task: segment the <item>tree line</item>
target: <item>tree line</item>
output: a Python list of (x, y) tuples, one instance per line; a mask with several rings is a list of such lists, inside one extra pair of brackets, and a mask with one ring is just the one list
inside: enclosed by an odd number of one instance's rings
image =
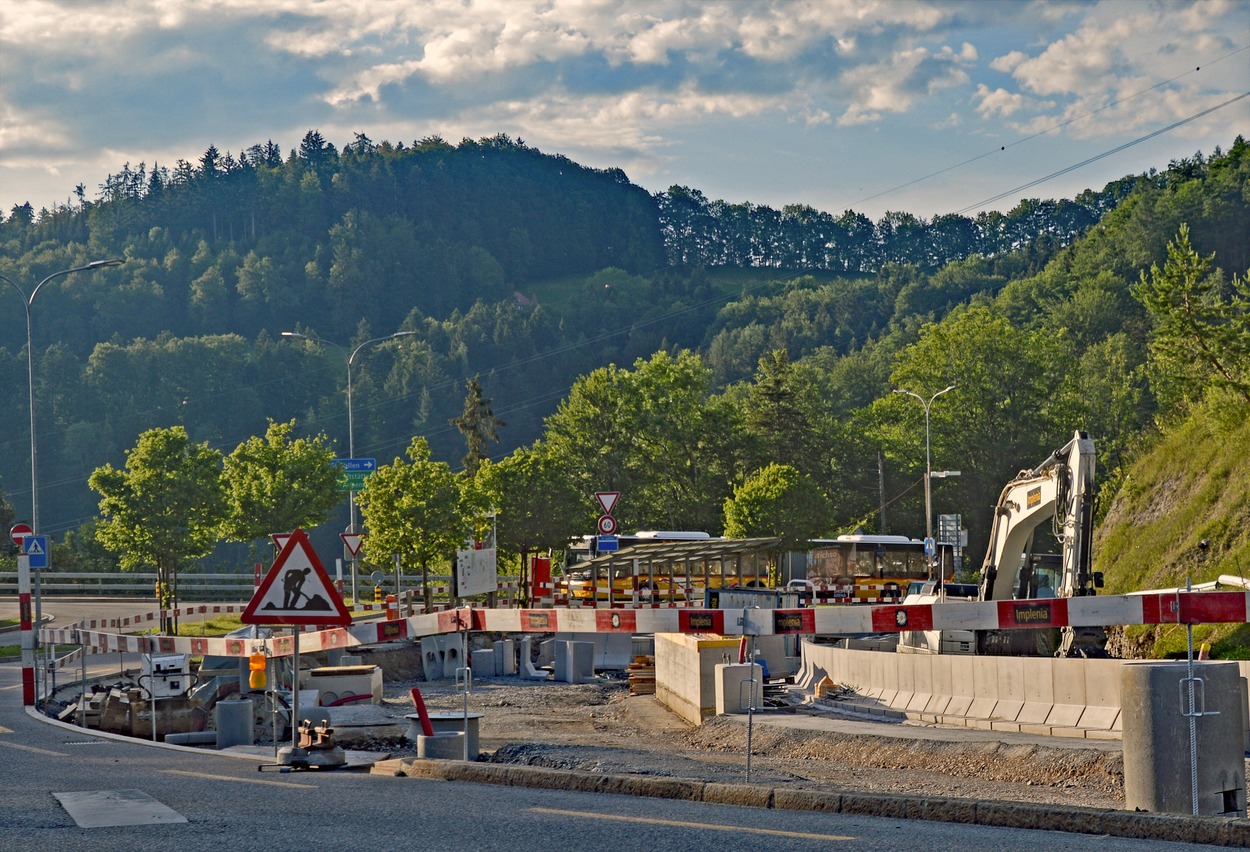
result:
[[(97, 497), (83, 486), (104, 460), (116, 466), (147, 430), (183, 428), (189, 440), (223, 451), (294, 417), (301, 434), (326, 434), (340, 456), (347, 446), (344, 378), (351, 368), (357, 419), (355, 444), (386, 461), (400, 457), (421, 434), (434, 459), (457, 459), (464, 450), (467, 382), (472, 378), (502, 424), (478, 446), (482, 477), (526, 483), (519, 492), (548, 502), (502, 511), (501, 538), (515, 552), (556, 546), (569, 535), (593, 530), (593, 491), (620, 490), (623, 526), (747, 530), (761, 494), (820, 493), (824, 533), (863, 528), (913, 533), (922, 528), (923, 423), (919, 407), (889, 390), (898, 386), (924, 394), (957, 383), (933, 410), (933, 462), (965, 473), (935, 488), (935, 506), (962, 512), (976, 547), (998, 488), (1018, 469), (1041, 460), (1075, 428), (1087, 428), (1098, 440), (1100, 472), (1111, 494), (1134, 448), (1169, 415), (1237, 387), (1239, 362), (1183, 360), (1185, 333), (1236, 330), (1246, 258), (1248, 146), (1239, 138), (1229, 152), (1175, 162), (1165, 171), (1123, 181), (1124, 198), (1079, 236), (1043, 238), (929, 267), (921, 262), (882, 262), (873, 270), (773, 270), (755, 250), (762, 272), (705, 262), (681, 266), (605, 262), (601, 245), (590, 269), (560, 279), (541, 301), (475, 297), (444, 315), (395, 307), (423, 297), (415, 292), (387, 293), (374, 315), (328, 311), (334, 270), (386, 262), (394, 231), (363, 243), (333, 211), (319, 225), (344, 228), (336, 248), (317, 247), (295, 279), (288, 270), (305, 257), (302, 241), (270, 254), (238, 254), (248, 217), (193, 205), (135, 225), (116, 243), (87, 225), (119, 201), (143, 212), (152, 193), (95, 202), (23, 223), (16, 213), (3, 223), (5, 273), (26, 278), (116, 250), (128, 263), (49, 290), (34, 323), (45, 514), (83, 554), (98, 554)], [(433, 163), (403, 149), (332, 153), (324, 140), (308, 140), (297, 155), (281, 161), (271, 152), (251, 167), (256, 181), (290, 176), (338, 193), (344, 161)], [(21, 504), (27, 435), (17, 427), (0, 444), (0, 465), (11, 518)], [(24, 343), (11, 328), (0, 332), (0, 385), (10, 400), (25, 400)], [(465, 151), (547, 169), (549, 157), (502, 140), (496, 145), (428, 146), (445, 161)], [(238, 308), (247, 292), (282, 292), (298, 310), (264, 317)], [(88, 242), (23, 242), (58, 223), (87, 228)], [(211, 312), (214, 303), (223, 311), (199, 333), (153, 332)], [(401, 329), (413, 334), (369, 348), (350, 368), (344, 355), (363, 341)], [(1172, 321), (1186, 300), (1212, 306), (1187, 324)], [(595, 172), (580, 179), (618, 185), (637, 200), (622, 175)], [(255, 218), (257, 246), (281, 216)], [(500, 280), (488, 263), (470, 276), (475, 283)], [(333, 343), (284, 339), (282, 329)], [(212, 172), (234, 173), (240, 166), (214, 161)], [(509, 531), (510, 519), (531, 518), (526, 530)], [(190, 187), (205, 164), (182, 171)], [(652, 217), (649, 233), (663, 233), (665, 220)], [(289, 207), (292, 220), (318, 207)]]

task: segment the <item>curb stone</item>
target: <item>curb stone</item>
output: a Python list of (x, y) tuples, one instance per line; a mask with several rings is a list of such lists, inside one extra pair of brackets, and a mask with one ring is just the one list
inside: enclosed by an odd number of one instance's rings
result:
[(1030, 803), (1001, 802), (856, 791), (825, 791), (812, 789), (719, 783), (677, 778), (603, 774), (538, 767), (410, 758), (399, 758), (375, 763), (371, 773), (429, 780), (461, 781), (582, 792), (592, 792), (786, 810), (850, 814), (898, 819), (934, 821), (1181, 842), (1243, 848), (1250, 847), (1250, 819), (1162, 814)]

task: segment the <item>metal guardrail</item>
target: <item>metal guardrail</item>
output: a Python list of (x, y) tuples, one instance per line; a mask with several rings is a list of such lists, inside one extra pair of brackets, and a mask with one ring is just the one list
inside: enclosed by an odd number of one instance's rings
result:
[[(156, 572), (71, 572), (39, 571), (39, 592), (46, 596), (87, 594), (105, 596), (138, 597), (155, 596)], [(180, 601), (250, 600), (255, 590), (253, 573), (180, 573), (178, 577), (178, 597)], [(429, 581), (432, 593), (437, 600), (449, 599), (451, 578), (447, 576), (430, 576)], [(0, 572), (0, 596), (19, 594), (17, 572)], [(516, 588), (515, 578), (500, 578), (499, 592), (510, 600)], [(421, 583), (419, 578), (404, 576), (401, 582), (405, 592), (420, 591)], [(362, 577), (358, 580), (360, 597), (373, 597), (374, 583)], [(384, 595), (395, 591), (395, 577), (387, 575), (381, 585)]]

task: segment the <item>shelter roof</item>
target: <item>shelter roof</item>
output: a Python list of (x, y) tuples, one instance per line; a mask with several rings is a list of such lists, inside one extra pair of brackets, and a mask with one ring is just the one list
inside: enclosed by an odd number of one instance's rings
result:
[(684, 540), (680, 541), (655, 541), (641, 542), (615, 552), (605, 553), (588, 562), (581, 563), (573, 570), (579, 570), (595, 566), (606, 566), (609, 570), (626, 565), (632, 565), (634, 559), (644, 562), (657, 563), (696, 561), (716, 561), (739, 556), (753, 556), (763, 552), (777, 550), (782, 540), (778, 537), (761, 537), (759, 538)]

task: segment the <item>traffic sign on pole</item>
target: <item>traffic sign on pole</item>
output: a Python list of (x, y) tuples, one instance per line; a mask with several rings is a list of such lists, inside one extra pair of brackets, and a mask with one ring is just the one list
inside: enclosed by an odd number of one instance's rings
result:
[(46, 569), (48, 565), (48, 540), (46, 536), (27, 535), (23, 542), (25, 552), (29, 559), (29, 568), (34, 569)]
[(610, 515), (603, 515), (598, 520), (597, 524), (598, 530), (601, 535), (612, 535), (616, 532), (617, 524), (614, 518)]
[(328, 626), (350, 626), (351, 616), (312, 547), (305, 531), (297, 529), (292, 532), (240, 618), (243, 624), (272, 624)]
[(614, 506), (620, 496), (620, 492), (595, 492), (595, 497), (602, 509), (604, 515), (611, 515)]
[(25, 537), (33, 534), (34, 530), (29, 524), (19, 522), (13, 525), (10, 530), (10, 538), (15, 545), (22, 547)]

